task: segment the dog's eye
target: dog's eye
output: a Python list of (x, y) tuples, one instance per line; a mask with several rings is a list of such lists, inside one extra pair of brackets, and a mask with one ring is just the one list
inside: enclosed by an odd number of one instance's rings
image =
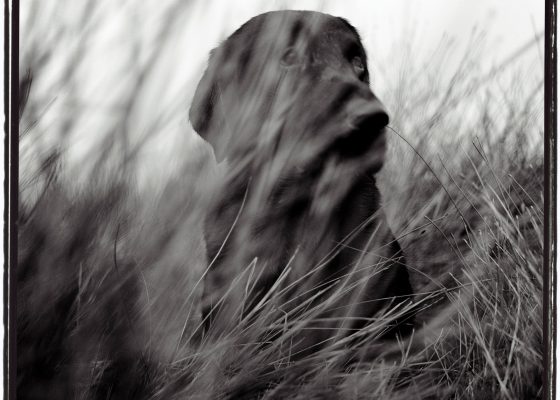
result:
[(282, 56), (281, 60), (281, 64), (285, 66), (291, 66), (295, 65), (299, 62), (299, 58), (297, 52), (292, 48), (288, 48), (284, 53)]
[(361, 77), (363, 74), (365, 70), (365, 67), (363, 62), (361, 58), (359, 57), (354, 57), (352, 60), (352, 65), (354, 70), (357, 75)]

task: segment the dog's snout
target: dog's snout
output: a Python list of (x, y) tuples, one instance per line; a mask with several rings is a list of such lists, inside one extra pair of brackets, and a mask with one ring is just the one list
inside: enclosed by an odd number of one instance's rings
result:
[(350, 122), (352, 129), (357, 130), (363, 132), (374, 134), (380, 131), (384, 128), (389, 124), (389, 116), (382, 108), (373, 112), (358, 116), (353, 117)]
[(331, 98), (333, 105), (338, 108), (346, 110), (348, 117), (348, 122), (353, 129), (373, 132), (381, 130), (389, 124), (389, 117), (383, 105), (377, 98), (367, 83), (359, 80), (355, 77), (349, 76), (343, 74), (332, 72), (326, 75), (330, 91), (336, 93)]
[(321, 72), (317, 71), (313, 71), (320, 79), (315, 88), (331, 95), (331, 101), (338, 106), (343, 106), (351, 102), (355, 99), (360, 99), (364, 101), (369, 101), (375, 98), (369, 86), (366, 82), (362, 81), (356, 76), (351, 73), (345, 73), (345, 71), (338, 71), (331, 68), (327, 68)]
[(389, 117), (379, 101), (376, 98), (375, 101), (370, 101), (358, 108), (357, 112), (352, 112), (348, 120), (347, 128), (343, 134), (337, 138), (333, 147), (337, 153), (349, 158), (361, 156), (369, 151), (372, 147), (384, 142), (383, 140), (379, 141), (384, 129), (389, 124)]
[(376, 110), (378, 111), (365, 114), (359, 114), (352, 118), (348, 128), (342, 135), (338, 137), (334, 144), (333, 148), (337, 153), (346, 158), (351, 158), (361, 156), (368, 152), (374, 146), (379, 143), (383, 144), (384, 141), (379, 142), (378, 138), (382, 136), (383, 129), (389, 124), (389, 118), (387, 114), (384, 110)]

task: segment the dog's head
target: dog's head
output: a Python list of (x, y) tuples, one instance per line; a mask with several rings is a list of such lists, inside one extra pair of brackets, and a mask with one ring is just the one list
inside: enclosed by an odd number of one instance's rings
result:
[(248, 21), (211, 53), (208, 67), (197, 88), (190, 111), (190, 120), (195, 130), (212, 145), (218, 160), (228, 159), (230, 166), (245, 175), (266, 177), (267, 182), (281, 182), (279, 186), (292, 189), (301, 196), (301, 190), (331, 199), (334, 192), (344, 195), (356, 174), (377, 172), (382, 167), (385, 150), (384, 128), (390, 120), (382, 105), (370, 88), (366, 55), (357, 32), (346, 20), (321, 13), (306, 11), (278, 11), (260, 15)]

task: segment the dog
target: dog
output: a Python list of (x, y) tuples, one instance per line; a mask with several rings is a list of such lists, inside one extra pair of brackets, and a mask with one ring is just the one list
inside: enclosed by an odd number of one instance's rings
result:
[[(249, 20), (211, 52), (207, 68), (197, 87), (188, 115), (194, 130), (211, 145), (224, 172), (206, 216), (205, 235), (209, 263), (202, 299), (205, 334), (225, 334), (266, 308), (295, 321), (305, 321), (306, 333), (299, 341), (302, 354), (369, 327), (374, 337), (385, 338), (409, 335), (413, 326), (412, 316), (401, 312), (411, 300), (413, 293), (404, 257), (383, 213), (375, 175), (382, 168), (386, 150), (385, 128), (389, 122), (388, 114), (371, 89), (366, 54), (357, 30), (344, 19), (313, 11), (275, 11), (259, 15)], [(384, 323), (381, 317), (389, 311), (398, 316)]]

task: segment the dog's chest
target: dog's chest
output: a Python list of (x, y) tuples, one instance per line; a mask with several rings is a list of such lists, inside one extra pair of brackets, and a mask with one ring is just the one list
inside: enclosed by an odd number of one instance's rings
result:
[[(360, 234), (359, 227), (379, 210), (380, 196), (373, 179), (369, 177), (365, 177), (356, 183), (340, 205), (332, 210), (329, 215), (318, 217), (309, 215), (308, 210), (300, 206), (283, 209), (273, 205), (266, 205), (261, 210), (247, 209), (247, 200), (251, 195), (251, 190), (244, 186), (224, 196), (212, 206), (207, 216), (205, 229), (209, 261), (217, 257), (215, 264), (220, 264), (226, 260), (232, 261), (234, 256), (242, 262), (248, 262), (256, 257), (266, 262), (268, 268), (282, 268), (274, 264), (284, 264), (297, 252), (307, 252), (306, 258), (322, 258), (336, 243), (340, 243), (354, 231), (358, 230), (353, 239), (354, 244), (362, 244), (365, 234)], [(368, 231), (366, 226), (363, 230)]]

